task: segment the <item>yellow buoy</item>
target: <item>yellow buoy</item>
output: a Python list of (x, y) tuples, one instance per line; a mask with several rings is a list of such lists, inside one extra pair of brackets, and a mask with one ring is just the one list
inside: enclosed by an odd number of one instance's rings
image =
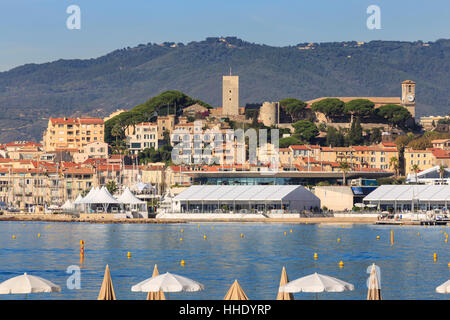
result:
[(179, 241), (183, 241), (183, 238), (180, 238)]
[(314, 259), (318, 259), (318, 254), (316, 253), (314, 253)]
[(183, 229), (181, 229), (181, 233), (183, 233)]
[(339, 262), (339, 267), (343, 268), (342, 267), (344, 266), (344, 262), (342, 261)]
[(12, 239), (15, 239), (17, 237), (14, 235), (13, 234)]
[(241, 232), (241, 238), (245, 237), (244, 236)]
[(391, 244), (395, 243), (394, 242), (394, 239), (393, 230), (391, 230)]
[(291, 228), (290, 231), (291, 234), (293, 232)]
[(181, 260), (180, 263), (180, 265), (184, 266), (185, 265), (185, 261), (183, 260)]
[(37, 236), (40, 237), (41, 236), (39, 232)]
[(447, 237), (444, 241), (446, 244), (448, 241)]
[(420, 236), (420, 233), (418, 231), (417, 236)]
[(284, 236), (285, 235), (288, 233), (284, 232)]
[(202, 237), (205, 239), (207, 239), (207, 236), (205, 235)]
[(448, 267), (450, 267), (450, 263), (448, 263)]
[(131, 256), (131, 252), (128, 252), (127, 255), (128, 258), (132, 257)]
[(379, 234), (378, 236), (377, 234), (377, 240), (381, 239), (380, 238)]
[(340, 242), (342, 240), (339, 238), (337, 238), (337, 242)]
[(434, 253), (433, 256), (433, 260), (436, 261), (437, 259), (437, 253)]

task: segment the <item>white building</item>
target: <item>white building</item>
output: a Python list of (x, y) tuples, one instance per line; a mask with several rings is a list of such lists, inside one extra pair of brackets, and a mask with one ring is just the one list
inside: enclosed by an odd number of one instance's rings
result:
[(415, 183), (433, 185), (439, 185), (441, 184), (446, 185), (450, 185), (450, 168), (445, 168), (443, 176), (442, 177), (440, 171), (439, 173), (440, 166), (436, 166), (417, 173), (417, 181), (416, 178), (416, 173), (409, 173), (405, 182), (408, 183)]
[(280, 210), (283, 212), (299, 212), (303, 210), (308, 210), (316, 208), (320, 208), (320, 199), (311, 192), (302, 186), (298, 185), (232, 185), (193, 185), (176, 196), (173, 200), (173, 212), (194, 213), (200, 213), (204, 212), (215, 213), (231, 212), (236, 213), (252, 213), (270, 212), (273, 210)]
[(127, 144), (129, 149), (132, 154), (136, 154), (141, 151), (147, 148), (151, 148), (158, 149), (158, 128), (157, 124), (151, 123), (141, 123), (136, 125), (133, 132), (127, 132)]
[(391, 208), (395, 211), (409, 211), (420, 210), (424, 211), (429, 210), (447, 208), (450, 203), (450, 185), (382, 185), (368, 195), (363, 200), (364, 203), (377, 205), (380, 210), (386, 210)]

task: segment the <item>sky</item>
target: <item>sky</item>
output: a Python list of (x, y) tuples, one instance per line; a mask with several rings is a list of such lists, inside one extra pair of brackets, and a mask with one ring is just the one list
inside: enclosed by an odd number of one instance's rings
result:
[[(250, 42), (275, 46), (284, 46), (307, 42), (391, 40), (414, 41), (433, 41), (443, 38), (450, 39), (450, 1), (446, 0), (308, 0), (162, 0), (0, 0), (0, 72), (28, 63), (42, 63), (62, 59), (79, 59), (96, 58), (117, 49), (149, 43), (202, 41), (207, 37), (234, 36)], [(80, 9), (80, 29), (68, 29), (65, 22), (72, 14), (65, 12), (70, 5), (77, 5)], [(377, 5), (380, 9), (381, 29), (371, 29), (367, 28), (367, 19), (372, 15), (367, 13), (369, 5)]]

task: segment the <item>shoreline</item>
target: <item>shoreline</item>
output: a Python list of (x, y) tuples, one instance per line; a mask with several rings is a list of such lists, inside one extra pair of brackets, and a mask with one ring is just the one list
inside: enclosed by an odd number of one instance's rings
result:
[(111, 223), (115, 224), (120, 223), (157, 224), (165, 224), (205, 222), (210, 223), (218, 222), (255, 223), (282, 223), (315, 224), (374, 224), (378, 219), (371, 217), (313, 217), (309, 218), (305, 217), (267, 218), (191, 218), (193, 219), (181, 218), (174, 219), (166, 218), (128, 219), (84, 218), (79, 218), (68, 215), (31, 214), (5, 214), (0, 216), (0, 221), (35, 221), (52, 222), (81, 223)]

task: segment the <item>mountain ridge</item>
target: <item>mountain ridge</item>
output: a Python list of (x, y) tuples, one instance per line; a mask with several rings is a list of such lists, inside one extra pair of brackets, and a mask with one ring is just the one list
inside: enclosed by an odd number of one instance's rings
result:
[(211, 37), (201, 41), (194, 41), (186, 44), (169, 42), (158, 44), (151, 43), (115, 50), (103, 56), (89, 59), (62, 59), (41, 64), (28, 64), (0, 73), (0, 142), (24, 139), (39, 141), (49, 116), (105, 116), (119, 108), (129, 109), (166, 90), (177, 90), (215, 106), (221, 105), (221, 76), (229, 73), (230, 65), (233, 73), (240, 76), (240, 104), (268, 101), (275, 101), (288, 97), (308, 100), (323, 96), (401, 96), (400, 83), (407, 79), (416, 81), (417, 115), (450, 113), (450, 40), (442, 39), (433, 42), (381, 41), (372, 41), (362, 44), (355, 41), (320, 43), (302, 43), (292, 46), (278, 47), (252, 43), (233, 37)]

